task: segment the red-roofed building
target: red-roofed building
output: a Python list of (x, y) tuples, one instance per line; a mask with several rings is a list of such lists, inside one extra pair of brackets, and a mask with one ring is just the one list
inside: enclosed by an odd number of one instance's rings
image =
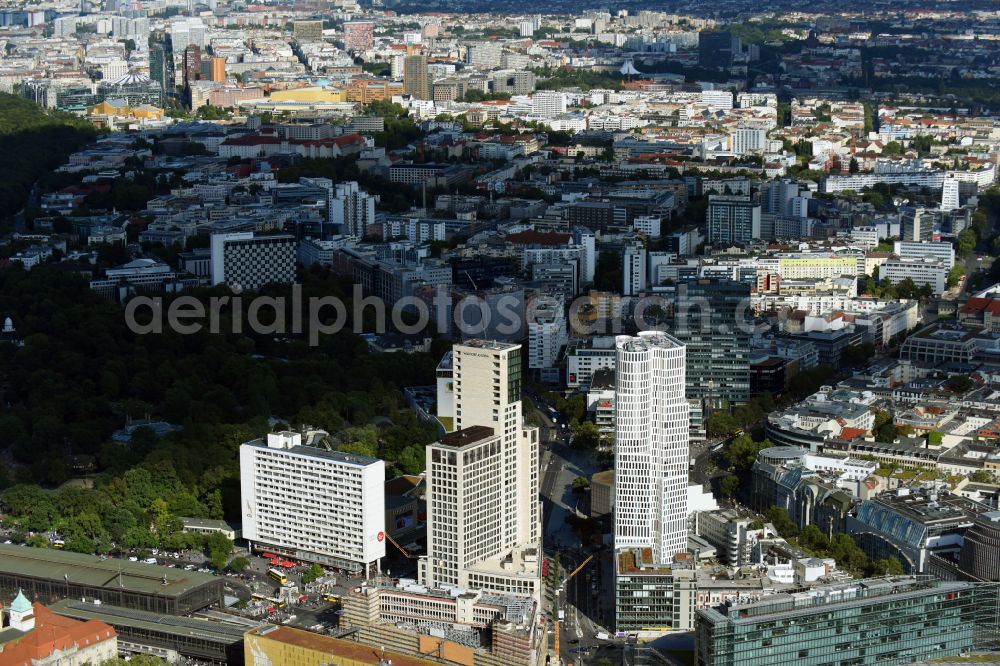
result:
[(959, 319), (962, 324), (981, 326), (987, 331), (994, 332), (1000, 332), (1000, 299), (986, 298), (970, 298), (959, 311)]
[(99, 664), (118, 656), (117, 634), (111, 626), (97, 620), (81, 621), (57, 615), (40, 603), (31, 604), (20, 591), (11, 606), (4, 613), (8, 621), (0, 630), (0, 666), (82, 666), (86, 664)]

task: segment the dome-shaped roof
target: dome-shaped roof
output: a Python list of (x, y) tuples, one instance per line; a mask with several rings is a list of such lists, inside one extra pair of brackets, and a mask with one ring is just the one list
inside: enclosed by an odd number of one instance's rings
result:
[(30, 612), (32, 608), (31, 602), (24, 596), (23, 591), (19, 589), (19, 591), (16, 597), (12, 603), (10, 609), (13, 612), (21, 613)]

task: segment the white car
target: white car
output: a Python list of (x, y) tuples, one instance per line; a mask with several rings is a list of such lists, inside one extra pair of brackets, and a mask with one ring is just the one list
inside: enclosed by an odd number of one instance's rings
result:
[(134, 562), (138, 562), (138, 557), (134, 556), (130, 556), (128, 559), (129, 561)]

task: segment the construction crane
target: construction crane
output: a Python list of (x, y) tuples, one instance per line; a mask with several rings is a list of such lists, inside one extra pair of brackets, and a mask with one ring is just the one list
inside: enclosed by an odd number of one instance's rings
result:
[(401, 546), (387, 533), (385, 536), (387, 540), (399, 550), (406, 558), (411, 559), (418, 559), (418, 555), (414, 555)]
[[(557, 612), (554, 624), (554, 638), (553, 645), (555, 657), (558, 661), (560, 653), (560, 626), (561, 622)], [(578, 566), (569, 574), (563, 582), (564, 586), (567, 583), (589, 563), (595, 555), (591, 554)]]

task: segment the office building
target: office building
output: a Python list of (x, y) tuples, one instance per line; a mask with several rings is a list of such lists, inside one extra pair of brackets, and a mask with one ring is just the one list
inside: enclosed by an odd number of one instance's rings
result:
[(707, 213), (707, 224), (710, 243), (725, 245), (747, 245), (754, 239), (760, 238), (760, 205), (753, 202), (749, 196), (710, 195)]
[(240, 448), (240, 476), (243, 537), (255, 548), (284, 554), (297, 559), (371, 574), (379, 559), (385, 556), (385, 463), (378, 459), (303, 445), (300, 434), (292, 432), (268, 433), (266, 438), (245, 443)]
[(616, 549), (651, 548), (654, 563), (669, 563), (675, 555), (687, 550), (687, 491), (689, 408), (685, 398), (685, 345), (677, 339), (658, 331), (646, 331), (636, 337), (622, 336), (616, 337), (615, 490), (615, 517), (614, 536)]
[(451, 359), (455, 431), (426, 448), (427, 555), (419, 561), (420, 579), (429, 588), (452, 584), (467, 589), (529, 595), (540, 600), (540, 511), (538, 499), (538, 428), (522, 428), (520, 395), (522, 366), (521, 345), (483, 340), (470, 340), (453, 348)]
[(647, 254), (642, 245), (634, 245), (626, 248), (622, 256), (622, 277), (623, 281), (622, 292), (623, 296), (634, 296), (639, 294), (646, 288), (647, 280), (646, 270)]
[(351, 639), (411, 656), (442, 655), (451, 663), (472, 666), (505, 666), (515, 664), (545, 664), (546, 626), (540, 616), (541, 608), (530, 596), (469, 591), (457, 595), (451, 590), (430, 590), (413, 584), (412, 580), (402, 579), (393, 587), (382, 585), (356, 587), (342, 597), (341, 623), (352, 627)]
[(526, 95), (530, 94), (535, 90), (536, 82), (536, 77), (534, 73), (530, 71), (520, 70), (505, 70), (492, 73), (491, 78), (492, 91), (495, 93), (505, 93), (513, 95)]
[(909, 279), (918, 287), (929, 286), (935, 295), (943, 293), (946, 287), (949, 270), (946, 264), (940, 260), (929, 256), (924, 258), (919, 257), (890, 259), (881, 264), (879, 268), (879, 280), (887, 280), (893, 284), (898, 284), (903, 281)]
[(264, 285), (278, 283), (291, 283), (295, 281), (296, 245), (294, 237), (290, 235), (277, 235), (257, 236), (251, 232), (213, 234), (211, 238), (211, 280), (213, 285), (224, 283), (232, 287), (238, 286), (245, 290), (258, 289)]
[(748, 283), (722, 279), (704, 278), (680, 282), (677, 288), (674, 335), (687, 346), (686, 355), (687, 397), (713, 407), (744, 402), (748, 399), (749, 387), (750, 322), (747, 318), (750, 299), (750, 288)]
[(370, 21), (348, 21), (343, 24), (345, 49), (353, 51), (365, 51), (374, 47), (374, 23)]
[(159, 84), (164, 97), (173, 95), (175, 86), (174, 59), (171, 36), (168, 32), (158, 32), (153, 35), (149, 48), (150, 74), (151, 80)]
[(960, 208), (959, 187), (959, 181), (954, 178), (945, 178), (942, 185), (942, 190), (940, 206), (941, 211), (951, 211)]
[(690, 629), (694, 610), (694, 580), (681, 578), (683, 574), (694, 573), (690, 570), (675, 569), (673, 563), (661, 563), (652, 558), (651, 549), (637, 547), (615, 551), (615, 629), (620, 632), (637, 631), (652, 631), (657, 633), (673, 629)]
[(742, 156), (763, 153), (767, 147), (767, 131), (763, 128), (748, 126), (741, 126), (732, 132), (731, 136), (732, 152), (738, 156)]
[(213, 82), (224, 82), (227, 80), (226, 65), (226, 59), (221, 57), (215, 56), (208, 61), (209, 65), (209, 80)]
[(900, 225), (902, 240), (908, 242), (931, 241), (936, 220), (933, 212), (919, 207), (908, 207), (901, 210)]
[(567, 388), (577, 389), (589, 386), (595, 372), (601, 369), (607, 369), (614, 370), (617, 356), (614, 337), (606, 336), (596, 336), (573, 342), (568, 345), (566, 353)]
[(532, 113), (543, 118), (553, 118), (558, 115), (565, 113), (567, 108), (567, 102), (565, 93), (555, 91), (538, 91), (532, 97)]
[(739, 55), (742, 45), (739, 37), (729, 32), (701, 32), (698, 36), (698, 61), (700, 66), (709, 67), (728, 68), (733, 64), (734, 56)]
[(945, 242), (915, 242), (895, 241), (894, 246), (894, 253), (901, 259), (923, 259), (930, 258), (935, 259), (943, 263), (946, 269), (950, 270), (955, 265), (955, 250), (953, 244)]
[(368, 226), (375, 223), (375, 205), (377, 198), (360, 189), (356, 181), (338, 183), (329, 190), (328, 201), (328, 222), (333, 225), (333, 233), (355, 236), (361, 238), (367, 234)]
[(183, 53), (183, 63), (184, 83), (185, 87), (189, 87), (192, 83), (201, 79), (201, 50), (199, 46), (195, 44), (189, 44), (185, 49)]
[(403, 93), (416, 99), (425, 100), (432, 100), (430, 78), (428, 70), (428, 61), (426, 55), (406, 55), (403, 62)]
[(737, 602), (697, 611), (695, 635), (697, 666), (754, 666), (765, 664), (891, 666), (956, 655), (972, 648), (976, 616), (977, 593), (972, 584), (906, 577), (880, 578), (816, 587), (804, 592), (775, 594), (756, 601)]
[(528, 343), (529, 353), (528, 368), (536, 370), (554, 369), (559, 360), (560, 352), (568, 341), (567, 321), (562, 299), (541, 297), (532, 303), (528, 325)]
[(965, 532), (963, 545), (960, 557), (960, 569), (973, 580), (993, 582), (1000, 582), (1000, 511), (988, 511), (977, 516), (972, 526)]
[(908, 574), (936, 574), (949, 567), (941, 560), (958, 561), (966, 533), (980, 515), (988, 512), (989, 507), (971, 499), (944, 491), (929, 491), (900, 488), (893, 494), (885, 494), (863, 501), (854, 513), (846, 518), (846, 532), (853, 535), (872, 560), (896, 557)]

